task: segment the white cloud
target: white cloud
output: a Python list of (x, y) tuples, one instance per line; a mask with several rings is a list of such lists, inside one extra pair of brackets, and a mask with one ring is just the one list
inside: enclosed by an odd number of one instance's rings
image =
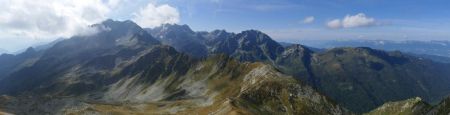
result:
[(314, 16), (308, 16), (310, 17), (306, 17), (303, 21), (303, 23), (308, 24), (314, 22), (315, 18)]
[(81, 32), (91, 24), (97, 23), (107, 18), (107, 15), (110, 11), (109, 6), (100, 0), (30, 0), (2, 0), (0, 3), (0, 30), (2, 34), (0, 37), (5, 37), (5, 36), (21, 38), (46, 39), (60, 37), (69, 37), (80, 32)]
[(112, 18), (122, 20), (133, 18), (132, 20), (137, 21), (137, 23), (144, 27), (150, 27), (159, 25), (163, 23), (175, 23), (179, 22), (179, 14), (176, 9), (168, 5), (155, 5), (157, 4), (156, 0), (0, 0), (0, 47), (12, 51), (24, 48), (36, 43), (52, 41), (53, 40), (61, 37), (68, 38), (74, 35), (88, 35), (97, 32), (98, 28), (90, 28), (89, 25), (98, 23), (108, 18)]
[(115, 8), (124, 0), (109, 0), (106, 2), (109, 7)]
[(177, 9), (166, 4), (158, 6), (152, 3), (149, 3), (146, 7), (139, 10), (135, 15), (134, 19), (131, 19), (134, 21), (139, 25), (143, 27), (154, 27), (159, 26), (162, 24), (169, 23), (171, 24), (180, 22), (179, 21), (180, 15)]
[(328, 22), (327, 25), (330, 28), (336, 29), (339, 28), (352, 28), (363, 27), (367, 27), (376, 25), (376, 20), (373, 18), (367, 17), (364, 13), (360, 13), (352, 16), (350, 15), (345, 16), (343, 20), (342, 18), (342, 22), (340, 19), (335, 19)]
[(341, 28), (341, 23), (340, 19), (335, 19), (330, 21), (327, 23), (327, 25), (328, 27), (334, 29), (335, 29)]
[(366, 17), (367, 16), (363, 13), (359, 13), (359, 14), (352, 16), (348, 15), (343, 19), (342, 24), (344, 28), (362, 27), (364, 27), (371, 26), (375, 24), (375, 20), (374, 18)]

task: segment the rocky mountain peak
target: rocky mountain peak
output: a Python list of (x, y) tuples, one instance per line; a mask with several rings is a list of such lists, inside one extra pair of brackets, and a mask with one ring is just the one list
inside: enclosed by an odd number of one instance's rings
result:
[(160, 26), (153, 28), (146, 28), (145, 30), (161, 42), (162, 44), (169, 45), (175, 48), (177, 51), (189, 54), (190, 56), (197, 57), (203, 57), (207, 55), (207, 50), (205, 45), (204, 47), (204, 38), (192, 30), (191, 30), (189, 26), (185, 25), (171, 24), (164, 24)]
[(158, 37), (162, 35), (172, 34), (179, 33), (194, 34), (195, 32), (187, 25), (170, 24), (163, 24), (163, 25), (151, 29), (147, 29), (148, 32), (156, 37)]
[(227, 38), (231, 36), (232, 35), (234, 34), (232, 33), (230, 33), (225, 30), (215, 30), (211, 32), (210, 31), (210, 35), (214, 37), (212, 38)]
[(99, 24), (110, 27), (129, 27), (140, 28), (137, 24), (130, 20), (121, 21), (111, 20), (113, 19), (108, 19), (104, 21)]
[(128, 20), (124, 21), (117, 21), (109, 19), (97, 24), (92, 25), (92, 27), (96, 27), (99, 31), (98, 33), (94, 34), (91, 36), (87, 36), (83, 37), (86, 38), (100, 40), (96, 42), (108, 44), (123, 45), (131, 45), (139, 43), (141, 43), (148, 44), (146, 43), (154, 44), (158, 44), (159, 42), (155, 39), (142, 28), (138, 25), (132, 21)]
[(291, 45), (285, 48), (285, 50), (282, 55), (285, 56), (295, 55), (299, 56), (297, 55), (302, 55), (306, 53), (310, 53), (314, 52), (312, 51), (306, 47), (302, 45), (298, 44), (294, 44), (292, 45)]
[(258, 44), (263, 43), (276, 44), (280, 46), (277, 42), (272, 39), (266, 34), (260, 31), (256, 30), (246, 30), (236, 35), (238, 39), (241, 39), (241, 41), (245, 41), (250, 43), (251, 44)]
[(25, 53), (32, 53), (37, 51), (32, 47), (30, 47), (26, 49)]

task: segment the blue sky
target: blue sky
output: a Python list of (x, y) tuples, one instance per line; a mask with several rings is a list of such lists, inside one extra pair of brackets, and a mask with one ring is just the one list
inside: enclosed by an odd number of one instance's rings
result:
[[(173, 5), (181, 11), (181, 23), (190, 25), (193, 29), (197, 30), (226, 29), (230, 31), (237, 32), (247, 29), (256, 29), (261, 30), (269, 34), (276, 39), (283, 41), (297, 41), (303, 39), (377, 39), (400, 40), (450, 40), (450, 1), (446, 0), (436, 0), (432, 1), (424, 0), (267, 0), (263, 2), (260, 0), (210, 0), (190, 2), (186, 1), (177, 0), (162, 2)], [(362, 13), (368, 17), (373, 18), (377, 24), (376, 26), (336, 29), (331, 29), (326, 26), (326, 22), (336, 19), (341, 19), (348, 15), (354, 15)], [(314, 21), (310, 23), (301, 23), (305, 18), (310, 16), (314, 16)]]
[(34, 44), (48, 42), (60, 37), (67, 38), (75, 34), (84, 33), (88, 25), (110, 18), (117, 20), (132, 20), (144, 27), (154, 27), (163, 23), (170, 23), (187, 24), (195, 31), (211, 31), (215, 29), (225, 29), (232, 32), (238, 32), (250, 29), (260, 30), (268, 34), (276, 40), (290, 42), (300, 42), (304, 40), (366, 39), (403, 40), (450, 40), (450, 1), (446, 0), (330, 0), (212, 0), (76, 0), (37, 0), (33, 1), (19, 0), (0, 0), (0, 49), (5, 49), (11, 51), (22, 49)]

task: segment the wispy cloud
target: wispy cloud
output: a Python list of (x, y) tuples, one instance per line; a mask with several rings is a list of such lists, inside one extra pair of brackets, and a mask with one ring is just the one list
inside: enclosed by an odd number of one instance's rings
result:
[(313, 23), (315, 21), (315, 17), (313, 16), (309, 16), (305, 18), (302, 22), (305, 24)]
[(336, 29), (341, 28), (342, 24), (341, 25), (341, 20), (339, 19), (336, 19), (332, 20), (326, 23), (328, 24), (326, 24), (329, 28)]
[(346, 15), (342, 20), (340, 19), (335, 19), (328, 22), (327, 21), (327, 26), (330, 28), (336, 29), (341, 28), (349, 28), (366, 27), (373, 26), (377, 24), (376, 20), (373, 18), (367, 16), (363, 13), (359, 13), (355, 15)]
[[(91, 24), (99, 22), (107, 18), (107, 15), (111, 10), (109, 5), (99, 0), (36, 0), (32, 1), (24, 0), (7, 0), (5, 1), (1, 1), (0, 6), (0, 31), (10, 35), (22, 38), (29, 38), (40, 39), (60, 37), (69, 37), (87, 28)], [(5, 37), (9, 35), (1, 35)]]
[(137, 12), (135, 16), (132, 20), (134, 21), (139, 25), (143, 27), (153, 27), (161, 25), (161, 24), (170, 23), (170, 24), (177, 23), (180, 21), (180, 15), (177, 9), (171, 6), (166, 4), (157, 6), (157, 5), (150, 3), (147, 6), (141, 9)]

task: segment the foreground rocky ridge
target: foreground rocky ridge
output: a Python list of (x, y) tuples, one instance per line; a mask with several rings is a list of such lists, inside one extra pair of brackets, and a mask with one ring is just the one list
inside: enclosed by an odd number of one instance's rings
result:
[(366, 114), (367, 115), (393, 115), (391, 114), (400, 115), (446, 115), (450, 114), (450, 97), (444, 100), (438, 104), (433, 106), (425, 102), (421, 99), (421, 98), (418, 97), (410, 99), (401, 101), (394, 102), (390, 102), (386, 103), (374, 110)]

